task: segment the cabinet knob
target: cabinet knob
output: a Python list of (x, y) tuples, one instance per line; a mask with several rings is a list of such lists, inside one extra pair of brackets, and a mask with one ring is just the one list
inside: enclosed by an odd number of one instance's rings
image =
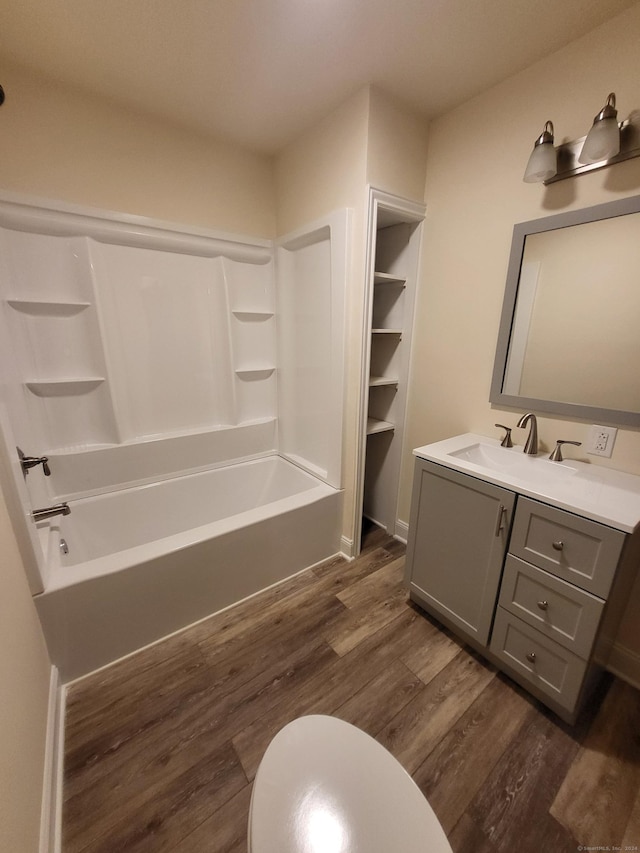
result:
[(554, 541), (552, 544), (553, 549), (554, 549), (558, 551), (562, 551), (564, 546), (564, 545), (563, 541), (559, 540), (558, 541)]
[(533, 652), (531, 652), (526, 654), (526, 658), (529, 662), (534, 663), (535, 663), (536, 659), (536, 654)]
[(540, 600), (537, 602), (537, 606), (538, 606), (540, 610), (546, 611), (548, 608), (548, 602), (545, 600)]

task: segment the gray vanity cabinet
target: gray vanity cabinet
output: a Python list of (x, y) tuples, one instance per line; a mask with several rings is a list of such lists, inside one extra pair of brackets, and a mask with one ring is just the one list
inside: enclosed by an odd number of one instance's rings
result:
[(640, 529), (633, 535), (422, 458), (416, 456), (407, 556), (406, 581), (411, 598), (565, 719), (573, 722), (607, 658), (640, 563)]
[(488, 643), (508, 540), (515, 500), (513, 492), (422, 459), (416, 458), (407, 555), (407, 582), (412, 598), (446, 624), (481, 646)]

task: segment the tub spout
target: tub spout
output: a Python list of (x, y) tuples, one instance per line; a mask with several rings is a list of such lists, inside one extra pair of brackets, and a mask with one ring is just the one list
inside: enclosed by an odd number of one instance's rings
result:
[(33, 510), (31, 514), (34, 521), (40, 521), (59, 515), (70, 515), (71, 510), (67, 502), (62, 502), (62, 503), (48, 507)]

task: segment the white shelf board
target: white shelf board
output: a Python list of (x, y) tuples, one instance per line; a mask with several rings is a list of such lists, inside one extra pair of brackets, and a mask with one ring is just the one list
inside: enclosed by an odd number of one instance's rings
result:
[(369, 386), (372, 387), (389, 386), (398, 385), (399, 380), (396, 378), (391, 378), (380, 376), (370, 376), (369, 381)]
[(391, 335), (402, 336), (402, 329), (372, 328), (371, 333), (377, 335)]
[(378, 272), (374, 272), (374, 285), (395, 285), (404, 287), (406, 284), (406, 279), (402, 278), (386, 273)]
[(377, 434), (382, 432), (393, 431), (395, 428), (394, 424), (385, 421), (372, 418), (367, 418), (367, 435)]

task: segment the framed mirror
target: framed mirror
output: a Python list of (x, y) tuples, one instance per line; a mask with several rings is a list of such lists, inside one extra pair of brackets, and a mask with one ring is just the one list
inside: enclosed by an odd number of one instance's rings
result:
[(640, 195), (604, 204), (517, 224), (514, 229), (489, 402), (499, 405), (624, 426), (640, 426)]

